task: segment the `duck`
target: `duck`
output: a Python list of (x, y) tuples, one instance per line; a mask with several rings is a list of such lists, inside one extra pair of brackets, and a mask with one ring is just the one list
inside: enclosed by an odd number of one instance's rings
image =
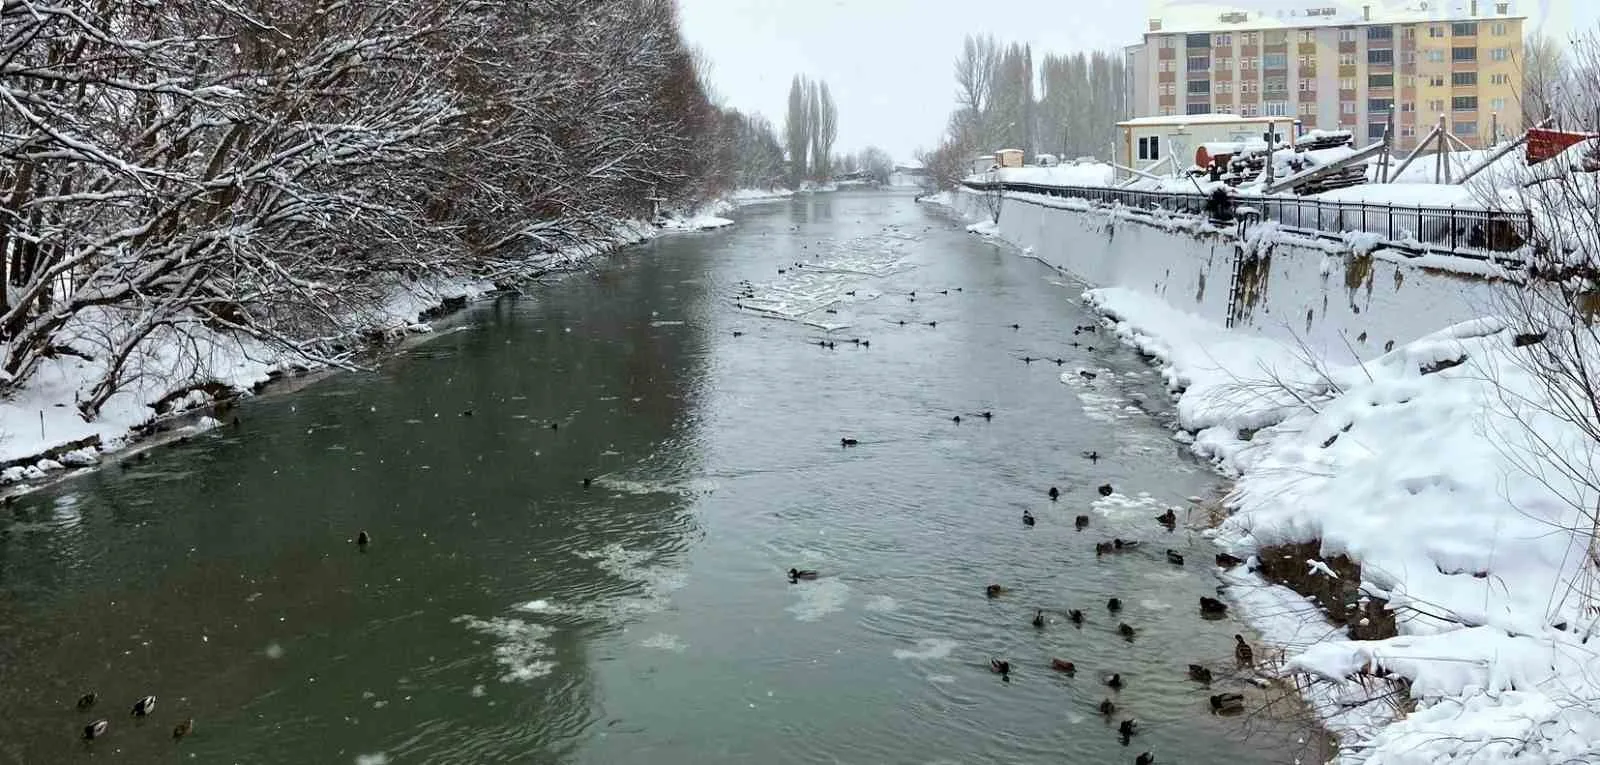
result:
[(806, 580), (812, 580), (817, 579), (819, 575), (817, 571), (811, 570), (801, 570), (794, 568), (790, 568), (788, 575), (791, 581)]
[(1169, 563), (1180, 566), (1184, 565), (1184, 559), (1182, 555), (1174, 550), (1169, 549), (1165, 551), (1165, 557)]
[(1078, 373), (1080, 377), (1087, 380), (1091, 380), (1096, 379), (1097, 375), (1096, 373), (1085, 370), (1080, 370)]
[(1030, 364), (1040, 359), (1029, 356), (1025, 356), (1020, 359), (1026, 364)]
[(181, 739), (193, 732), (194, 726), (192, 718), (188, 718), (178, 723), (174, 726), (172, 733), (173, 739)]
[(1248, 666), (1253, 664), (1253, 649), (1245, 640), (1242, 635), (1236, 634), (1235, 656), (1239, 664)]
[(1100, 714), (1108, 717), (1115, 714), (1116, 708), (1113, 702), (1108, 698), (1102, 700), (1098, 706), (1098, 710)]
[(105, 719), (98, 719), (86, 725), (83, 730), (83, 738), (87, 740), (92, 740), (105, 735), (109, 726), (109, 722)]
[(591, 488), (593, 481), (592, 477), (584, 477), (582, 480), (582, 487), (586, 489)]
[(1224, 552), (1217, 554), (1215, 558), (1216, 565), (1221, 568), (1230, 569), (1244, 563), (1244, 560), (1228, 553)]
[(856, 446), (860, 443), (857, 439), (851, 438), (841, 438), (840, 441), (842, 447), (851, 447)]
[(1024, 525), (1031, 527), (1035, 525), (1035, 519), (1031, 512), (1025, 509), (1022, 518)]
[(1049, 497), (1052, 501), (1056, 501), (1059, 499), (1060, 493), (1059, 489), (1057, 487), (1051, 486), (1047, 493)]
[(1223, 693), (1210, 696), (1209, 700), (1212, 710), (1216, 712), (1233, 712), (1242, 711), (1244, 699), (1243, 693)]
[(1009, 661), (992, 658), (990, 664), (992, 672), (1000, 674), (1004, 677), (1008, 677), (1010, 672), (1010, 666)]
[(1212, 680), (1212, 672), (1207, 668), (1198, 664), (1190, 664), (1188, 668), (1188, 675), (1190, 679), (1203, 684), (1209, 684)]
[(1199, 600), (1200, 610), (1202, 613), (1213, 614), (1221, 614), (1226, 612), (1227, 608), (1226, 604), (1217, 599), (1204, 596), (1201, 596)]
[(364, 552), (370, 544), (372, 540), (371, 535), (364, 529), (359, 531), (355, 541), (359, 549)]
[(560, 427), (560, 422), (551, 422), (549, 425), (549, 429), (553, 431), (558, 431)]
[(997, 597), (1005, 593), (1005, 588), (999, 584), (991, 584), (986, 587), (986, 593), (987, 597), (992, 598)]
[(1114, 546), (1112, 542), (1098, 542), (1095, 547), (1096, 555), (1099, 556), (1114, 553), (1116, 548)]
[(1085, 528), (1089, 525), (1089, 517), (1086, 515), (1078, 515), (1075, 519), (1075, 525), (1076, 529), (1081, 530)]
[(1131, 640), (1136, 636), (1136, 629), (1124, 622), (1119, 624), (1118, 631), (1120, 635), (1126, 639)]
[(1066, 362), (1066, 360), (1058, 357), (1052, 360), (1058, 366), (1063, 366)]
[(744, 332), (736, 330), (732, 332), (732, 336), (736, 338), (742, 337), (744, 334)]
[(1100, 458), (1098, 451), (1092, 450), (1083, 453), (1083, 457), (1090, 460), (1093, 463), (1097, 463)]
[(472, 417), (474, 413), (472, 409), (466, 409), (461, 412), (460, 416), (466, 418)]
[(1153, 754), (1147, 751), (1142, 753), (1136, 757), (1135, 765), (1155, 765), (1156, 760)]
[(961, 415), (957, 415), (952, 418), (953, 423), (957, 425), (961, 424), (962, 420)]
[(1118, 538), (1114, 538), (1113, 541), (1114, 548), (1118, 550), (1129, 549), (1135, 548), (1141, 543), (1136, 540), (1125, 540)]
[(936, 328), (937, 326), (937, 321), (931, 321), (926, 324), (931, 328)]
[(1175, 511), (1169, 507), (1164, 513), (1156, 517), (1156, 520), (1162, 525), (1170, 527), (1176, 525), (1176, 518)]
[(1119, 734), (1128, 739), (1137, 733), (1137, 722), (1130, 718), (1122, 721), (1119, 725)]
[(156, 697), (153, 695), (147, 695), (137, 700), (132, 707), (131, 714), (136, 717), (146, 717), (154, 711), (156, 703)]
[(1046, 626), (1046, 621), (1043, 615), (1042, 609), (1036, 609), (1036, 613), (1031, 622), (1032, 625), (1037, 628), (1042, 628)]
[(1071, 609), (1068, 613), (1069, 620), (1074, 624), (1082, 624), (1084, 620), (1084, 616), (1081, 610), (1077, 609)]
[(1057, 658), (1051, 658), (1051, 669), (1069, 675), (1075, 674), (1075, 663)]
[(76, 703), (76, 708), (80, 711), (85, 711), (93, 707), (97, 700), (97, 694), (92, 691), (81, 696)]
[(1114, 487), (1108, 483), (1098, 487), (1098, 491), (1101, 496), (1110, 496), (1114, 491)]
[(1014, 323), (1009, 326), (1014, 330), (1020, 330), (1020, 324), (1016, 323)]
[(1111, 673), (1105, 680), (1105, 685), (1114, 689), (1120, 689), (1125, 686), (1119, 673)]
[(980, 414), (980, 416), (987, 421), (992, 420), (993, 415), (991, 411), (985, 411)]
[(1108, 610), (1114, 613), (1120, 611), (1122, 607), (1122, 603), (1118, 597), (1112, 597), (1107, 602), (1107, 606)]

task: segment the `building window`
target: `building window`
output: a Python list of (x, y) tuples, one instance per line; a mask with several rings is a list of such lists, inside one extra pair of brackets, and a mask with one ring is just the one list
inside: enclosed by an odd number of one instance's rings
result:
[(1414, 102), (1408, 101), (1401, 102), (1401, 113), (1411, 113), (1415, 111), (1415, 106)]
[(1210, 108), (1208, 103), (1203, 102), (1199, 103), (1187, 103), (1186, 114), (1191, 115), (1206, 114), (1210, 113)]
[(1281, 53), (1275, 53), (1271, 54), (1266, 54), (1262, 57), (1263, 63), (1263, 67), (1267, 69), (1281, 69), (1287, 67), (1287, 54)]
[(1368, 100), (1368, 113), (1386, 113), (1393, 109), (1393, 99), (1381, 98), (1373, 98)]
[(1416, 51), (1412, 50), (1410, 51), (1405, 51), (1403, 55), (1403, 61), (1405, 65), (1410, 66), (1415, 65), (1417, 58)]
[(1373, 122), (1368, 124), (1368, 140), (1374, 142), (1382, 140), (1386, 134), (1387, 128), (1387, 124), (1382, 122)]
[(1370, 41), (1393, 40), (1393, 27), (1389, 26), (1373, 26), (1367, 28), (1367, 39)]
[(1216, 92), (1220, 94), (1232, 94), (1232, 88), (1233, 82), (1224, 80), (1216, 83)]
[(1414, 125), (1400, 125), (1400, 133), (1402, 137), (1414, 137), (1416, 133), (1416, 129)]
[(1476, 96), (1456, 96), (1452, 98), (1452, 109), (1456, 111), (1473, 111), (1477, 109), (1478, 105), (1478, 100)]
[(1476, 22), (1453, 22), (1451, 26), (1452, 35), (1457, 37), (1468, 36), (1476, 36), (1477, 32), (1477, 26)]
[(1210, 81), (1206, 80), (1192, 80), (1187, 83), (1187, 93), (1193, 95), (1208, 95), (1210, 92)]
[(1339, 56), (1339, 64), (1342, 66), (1354, 66), (1356, 63), (1356, 54), (1352, 53), (1341, 53)]
[(1403, 39), (1415, 39), (1417, 35), (1417, 28), (1413, 25), (1408, 25), (1403, 28)]
[(1394, 74), (1373, 74), (1368, 76), (1368, 88), (1392, 88), (1394, 83)]
[(1477, 123), (1472, 121), (1456, 122), (1452, 126), (1452, 132), (1458, 136), (1473, 136), (1477, 134)]
[(1341, 78), (1339, 81), (1340, 90), (1350, 91), (1355, 89), (1355, 78)]
[(1188, 48), (1207, 48), (1211, 47), (1211, 39), (1209, 33), (1198, 33), (1196, 34), (1188, 34), (1186, 37), (1186, 43)]
[(1233, 65), (1233, 59), (1230, 57), (1222, 57), (1215, 60), (1215, 66), (1217, 71), (1228, 71), (1232, 69)]
[(1187, 70), (1190, 72), (1202, 72), (1209, 71), (1210, 67), (1210, 59), (1204, 56), (1192, 56), (1188, 58)]
[(1413, 76), (1404, 76), (1402, 82), (1404, 88), (1414, 88), (1416, 84), (1416, 78)]
[(1353, 101), (1342, 101), (1340, 105), (1340, 110), (1342, 114), (1352, 115), (1356, 113), (1356, 103)]
[(1428, 108), (1429, 112), (1436, 113), (1444, 111), (1444, 101), (1441, 99), (1433, 99), (1428, 101)]
[(1301, 55), (1298, 62), (1301, 69), (1311, 69), (1315, 68), (1315, 57), (1310, 55)]
[(1510, 57), (1510, 50), (1506, 48), (1496, 48), (1491, 51), (1491, 59), (1495, 61), (1507, 61)]
[(1256, 57), (1246, 56), (1240, 58), (1240, 66), (1242, 70), (1255, 70), (1257, 67), (1257, 61)]
[(1258, 40), (1258, 36), (1256, 32), (1244, 32), (1241, 36), (1243, 45), (1256, 45)]
[(1444, 87), (1444, 80), (1443, 76), (1437, 75), (1428, 77), (1428, 84), (1432, 87)]
[(1287, 116), (1289, 113), (1289, 104), (1285, 101), (1268, 101), (1265, 105), (1265, 116)]
[(1263, 33), (1263, 45), (1283, 45), (1288, 43), (1288, 34), (1287, 30), (1268, 30)]
[(1502, 22), (1492, 23), (1491, 30), (1492, 35), (1497, 36), (1505, 36), (1507, 33), (1507, 25)]
[(1507, 74), (1492, 74), (1490, 80), (1491, 84), (1496, 85), (1507, 85), (1510, 81), (1510, 76)]
[(1175, 116), (1175, 108), (1170, 106), (1166, 106), (1161, 108), (1160, 116)]
[(1339, 31), (1339, 38), (1340, 42), (1354, 42), (1357, 38), (1357, 30), (1354, 28), (1341, 28)]
[(1214, 35), (1213, 41), (1213, 45), (1218, 47), (1231, 46), (1232, 42), (1230, 33), (1219, 33)]
[(1442, 63), (1444, 60), (1444, 51), (1441, 49), (1431, 49), (1426, 51), (1426, 57), (1429, 62), (1434, 63)]
[(1500, 15), (1506, 15), (1509, 11), (1509, 2), (1498, 2), (1495, 4), (1496, 8), (1496, 13)]
[(1230, 104), (1220, 104), (1216, 107), (1215, 112), (1221, 114), (1233, 114), (1233, 106)]
[(1306, 78), (1299, 79), (1299, 84), (1298, 88), (1301, 92), (1305, 92), (1314, 90), (1315, 84), (1314, 80)]
[(1444, 28), (1440, 25), (1431, 25), (1428, 29), (1428, 35), (1430, 38), (1439, 39), (1445, 37)]
[[(1370, 65), (1388, 66), (1392, 66), (1393, 62), (1393, 51), (1390, 49), (1369, 49), (1367, 52), (1367, 60)], [(1474, 51), (1476, 49), (1468, 49)]]
[(1307, 116), (1316, 114), (1317, 108), (1314, 102), (1307, 101), (1299, 102), (1299, 113), (1303, 116)]
[(1244, 104), (1241, 108), (1241, 116), (1251, 116), (1249, 117), (1257, 116), (1258, 107), (1254, 104)]
[(1454, 72), (1451, 76), (1453, 86), (1477, 86), (1477, 72)]
[(1491, 99), (1491, 110), (1497, 113), (1505, 110), (1507, 102), (1505, 98), (1498, 97)]
[(1467, 46), (1465, 47), (1452, 47), (1451, 56), (1453, 62), (1465, 62), (1477, 60), (1477, 47)]
[(1174, 35), (1169, 37), (1163, 37), (1161, 40), (1161, 48), (1172, 49), (1178, 47), (1179, 36)]
[(1259, 81), (1247, 80), (1241, 83), (1240, 90), (1241, 93), (1256, 93), (1259, 89)]

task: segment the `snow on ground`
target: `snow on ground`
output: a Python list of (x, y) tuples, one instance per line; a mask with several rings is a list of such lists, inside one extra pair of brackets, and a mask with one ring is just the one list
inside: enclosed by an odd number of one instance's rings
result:
[[(1549, 393), (1522, 364), (1540, 347), (1514, 348), (1511, 327), (1490, 317), (1451, 327), (1363, 363), (1323, 365), (1282, 344), (1230, 332), (1133, 291), (1105, 288), (1085, 296), (1112, 319), (1122, 339), (1159, 358), (1179, 397), (1180, 424), (1197, 433), (1194, 447), (1240, 477), (1229, 501), (1233, 514), (1217, 532), (1218, 543), (1243, 556), (1271, 544), (1321, 539), (1323, 556), (1345, 554), (1362, 566), (1363, 591), (1386, 600), (1397, 616), (1398, 637), (1375, 641), (1348, 641), (1308, 611), (1304, 629), (1284, 638), (1287, 625), (1265, 619), (1262, 631), (1288, 651), (1288, 669), (1324, 680), (1311, 686), (1311, 704), (1331, 716), (1353, 708), (1341, 700), (1361, 691), (1356, 673), (1386, 671), (1409, 680), (1417, 710), (1386, 726), (1377, 718), (1334, 721), (1344, 736), (1342, 761), (1387, 765), (1454, 762), (1564, 763), (1600, 761), (1600, 659), (1581, 639), (1594, 624), (1591, 603), (1580, 596), (1596, 572), (1586, 562), (1587, 535), (1565, 530), (1593, 528), (1578, 508), (1594, 507), (1600, 496), (1572, 475), (1596, 475), (1596, 448), (1577, 427), (1549, 413)], [(1255, 581), (1238, 599), (1247, 617), (1271, 613), (1280, 623), (1286, 608), (1250, 604), (1274, 590), (1252, 575), (1237, 574)], [(1247, 443), (1238, 433), (1260, 428)]]
[(980, 236), (993, 237), (998, 236), (1000, 232), (999, 227), (992, 219), (986, 219), (966, 226), (966, 231)]
[(796, 192), (788, 189), (739, 189), (725, 195), (724, 198), (736, 206), (786, 200), (792, 198)]
[(1086, 163), (1080, 164), (1064, 164), (1053, 167), (1033, 167), (1005, 168), (998, 171), (996, 175), (999, 180), (1010, 183), (1028, 183), (1046, 185), (1106, 186), (1111, 185), (1115, 171), (1111, 165), (1103, 163)]

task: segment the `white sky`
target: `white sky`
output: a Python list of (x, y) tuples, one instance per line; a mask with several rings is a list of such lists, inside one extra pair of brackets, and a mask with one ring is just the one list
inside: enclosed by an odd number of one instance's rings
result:
[[(910, 159), (915, 149), (937, 143), (954, 100), (953, 64), (967, 33), (991, 33), (1004, 42), (1032, 43), (1035, 54), (1118, 49), (1139, 40), (1159, 0), (1046, 0), (679, 0), (687, 40), (705, 50), (712, 64), (711, 80), (725, 105), (765, 114), (781, 131), (791, 77), (799, 72), (828, 82), (839, 108), (839, 137), (834, 151), (856, 151), (868, 145), (879, 145), (899, 159)], [(1591, 29), (1600, 23), (1600, 0), (1513, 0), (1513, 11), (1539, 20), (1549, 16), (1552, 35), (1565, 38), (1575, 29)], [(1360, 0), (1242, 0), (1220, 3), (1203, 0), (1166, 0), (1177, 7), (1226, 6), (1256, 10), (1363, 4)], [(1367, 0), (1376, 7), (1401, 0)]]

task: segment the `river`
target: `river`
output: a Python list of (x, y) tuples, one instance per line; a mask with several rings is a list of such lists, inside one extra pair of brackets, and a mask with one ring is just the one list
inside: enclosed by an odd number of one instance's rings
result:
[[(1201, 620), (1194, 604), (1217, 587), (1199, 518), (1169, 534), (1153, 517), (1219, 491), (1221, 480), (1170, 438), (1170, 400), (1151, 366), (1100, 332), (1074, 332), (1092, 321), (1067, 276), (965, 232), (949, 215), (894, 193), (839, 193), (744, 209), (730, 230), (666, 237), (511, 297), (473, 307), (372, 373), (334, 375), (242, 406), (239, 423), (35, 492), (0, 512), (0, 762), (405, 763), (1129, 763), (1147, 749), (1163, 763), (1288, 763), (1303, 732), (1256, 718), (1210, 715), (1207, 694), (1232, 690), (1263, 698), (1231, 665), (1236, 622)], [(1141, 727), (1126, 747), (1096, 706), (1108, 696)], [(1144, 539), (1141, 548), (1097, 558), (1094, 543), (1116, 537)], [(127, 710), (142, 694), (158, 695), (156, 714), (139, 721)], [(1215, 669), (1209, 691), (1185, 677), (1191, 661)], [(793, 566), (821, 571), (820, 579), (791, 584), (783, 573)], [(84, 723), (109, 718), (106, 737), (81, 741)], [(1012, 662), (1009, 683), (987, 669), (991, 656)], [(1051, 656), (1077, 663), (1073, 678), (1049, 671)], [(195, 733), (175, 743), (171, 726), (193, 717)], [(374, 540), (364, 554), (350, 540), (364, 528)], [(98, 705), (80, 713), (73, 702), (92, 690)], [(1118, 693), (1100, 683), (1112, 671), (1127, 681)], [(1164, 560), (1167, 547), (1188, 556), (1181, 568)]]

